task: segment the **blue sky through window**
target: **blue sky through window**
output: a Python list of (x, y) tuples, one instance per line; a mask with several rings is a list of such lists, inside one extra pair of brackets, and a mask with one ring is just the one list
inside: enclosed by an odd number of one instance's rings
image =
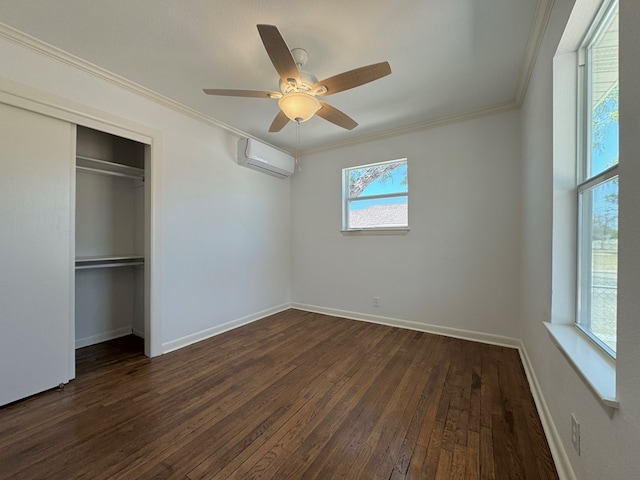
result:
[(591, 177), (618, 163), (619, 155), (619, 131), (618, 112), (619, 108), (618, 89), (616, 86), (601, 103), (594, 108), (593, 114), (592, 151)]
[(366, 187), (360, 195), (363, 196), (407, 192), (408, 186), (406, 183), (407, 173), (407, 165), (405, 164), (391, 171), (390, 178), (379, 178)]
[[(618, 118), (619, 104), (618, 87), (615, 87), (600, 104), (595, 107), (593, 113), (593, 124), (591, 158), (591, 177), (618, 163), (619, 159), (619, 123)], [(617, 205), (618, 181), (608, 181), (593, 190), (593, 207), (595, 211), (611, 210), (615, 201), (615, 212), (611, 211), (610, 215), (615, 216), (612, 226), (617, 229)]]
[[(379, 195), (408, 192), (407, 177), (407, 167), (406, 163), (391, 171), (388, 176), (385, 176), (377, 179), (366, 187), (362, 192), (359, 197), (364, 197), (374, 195)], [(392, 198), (386, 198), (371, 200), (361, 199), (363, 200), (355, 200), (350, 203), (350, 210), (357, 210), (367, 208), (373, 205), (380, 205), (403, 204), (407, 203), (407, 197), (394, 197)], [(356, 178), (360, 176), (367, 168), (353, 170)]]

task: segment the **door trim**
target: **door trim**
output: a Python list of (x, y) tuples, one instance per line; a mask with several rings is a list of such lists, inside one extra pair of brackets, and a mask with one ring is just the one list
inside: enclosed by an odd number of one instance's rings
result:
[[(161, 198), (163, 146), (161, 131), (103, 111), (0, 77), (0, 102), (40, 114), (129, 139), (148, 145), (149, 157), (145, 167), (145, 183), (148, 190), (145, 214), (146, 227), (149, 233), (145, 250), (145, 271), (147, 268), (145, 287), (148, 293), (145, 309), (145, 354), (150, 357), (162, 355), (161, 312), (161, 270), (159, 261), (161, 248), (160, 222), (161, 214)], [(75, 378), (75, 341), (71, 341), (70, 363), (70, 378)], [(70, 241), (71, 258), (75, 258), (75, 222)], [(73, 313), (75, 302), (75, 275), (71, 274), (73, 284), (71, 303)], [(70, 207), (75, 219), (75, 194), (72, 193), (72, 203)], [(75, 319), (73, 314), (70, 320), (71, 330), (75, 332)], [(75, 155), (71, 167), (75, 172)], [(72, 182), (76, 182), (74, 172)], [(69, 267), (74, 273), (74, 265)]]

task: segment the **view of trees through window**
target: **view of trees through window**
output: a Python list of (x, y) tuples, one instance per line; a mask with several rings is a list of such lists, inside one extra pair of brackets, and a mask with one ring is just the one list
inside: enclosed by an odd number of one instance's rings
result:
[(344, 229), (350, 229), (408, 227), (408, 182), (407, 161), (404, 159), (356, 167), (343, 170)]
[(619, 130), (618, 115), (619, 109), (618, 58), (618, 6), (614, 4), (605, 16), (591, 41), (587, 46), (586, 90), (582, 93), (590, 100), (585, 117), (587, 132), (581, 182), (578, 188), (581, 212), (579, 237), (580, 253), (580, 273), (579, 284), (580, 296), (578, 325), (594, 337), (615, 355), (617, 327), (618, 229), (618, 192)]

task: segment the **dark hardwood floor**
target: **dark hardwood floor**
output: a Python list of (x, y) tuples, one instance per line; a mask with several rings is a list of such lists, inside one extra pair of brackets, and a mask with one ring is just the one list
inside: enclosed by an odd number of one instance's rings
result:
[(475, 479), (556, 479), (557, 476), (517, 350), (298, 311), (290, 310), (152, 360), (138, 354), (135, 345), (115, 341), (78, 351), (78, 376), (62, 390), (50, 391), (0, 409), (0, 478), (5, 479), (234, 479)]

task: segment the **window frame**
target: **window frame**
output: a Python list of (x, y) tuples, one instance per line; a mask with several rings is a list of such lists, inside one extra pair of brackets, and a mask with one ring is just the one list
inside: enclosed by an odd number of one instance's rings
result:
[[(585, 192), (593, 191), (600, 186), (619, 177), (619, 162), (594, 175), (591, 175), (592, 159), (591, 153), (592, 125), (592, 96), (593, 46), (603, 35), (612, 16), (618, 9), (618, 0), (610, 0), (603, 5), (591, 24), (582, 43), (577, 51), (578, 68), (577, 77), (577, 94), (578, 98), (577, 121), (577, 178), (575, 191), (577, 204), (576, 255), (576, 309), (575, 326), (608, 355), (615, 360), (616, 352), (591, 331), (591, 298), (592, 280), (591, 276), (592, 258), (592, 228), (584, 219), (593, 214), (593, 205), (586, 206), (583, 200)], [(584, 326), (587, 315), (589, 327)]]
[[(384, 161), (344, 168), (342, 170), (342, 233), (357, 232), (407, 232), (409, 229), (409, 215), (408, 211), (409, 197), (408, 174), (408, 158), (399, 158), (397, 159)], [(364, 195), (360, 195), (352, 198), (349, 194), (349, 172), (353, 170), (358, 170), (381, 165), (393, 164), (394, 163), (403, 164), (407, 166), (407, 179), (406, 192), (399, 192), (386, 194)], [(390, 198), (399, 198), (406, 197), (407, 209), (407, 225), (389, 226), (361, 227), (349, 227), (349, 220), (350, 204), (354, 201), (372, 200)]]

